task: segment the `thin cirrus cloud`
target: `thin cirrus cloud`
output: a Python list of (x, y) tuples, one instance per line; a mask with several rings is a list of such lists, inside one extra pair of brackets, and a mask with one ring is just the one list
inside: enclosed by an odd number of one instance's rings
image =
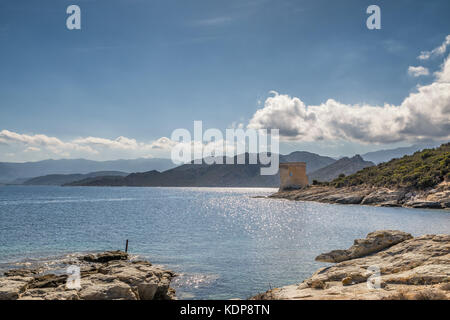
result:
[[(388, 104), (381, 106), (343, 104), (333, 99), (328, 99), (324, 104), (308, 106), (299, 98), (273, 92), (273, 95), (266, 100), (263, 108), (258, 110), (249, 121), (247, 127), (255, 129), (268, 128), (279, 128), (281, 139), (302, 142), (343, 140), (360, 143), (392, 143), (404, 141), (418, 141), (428, 139), (450, 139), (450, 57), (449, 55), (439, 71), (434, 73), (435, 79), (431, 84), (418, 87), (416, 92), (409, 94), (399, 106)], [(418, 72), (424, 73), (424, 69)]]
[(450, 35), (447, 35), (446, 38), (442, 44), (438, 47), (430, 51), (422, 51), (420, 55), (419, 54), (418, 59), (423, 60), (427, 60), (433, 57), (445, 54), (446, 51), (448, 46), (450, 45)]
[(234, 18), (230, 16), (220, 16), (216, 17), (197, 20), (193, 22), (194, 25), (201, 26), (217, 26), (226, 24), (234, 20)]
[(416, 66), (410, 66), (408, 69), (408, 74), (413, 77), (415, 77), (426, 76), (430, 74), (428, 68), (422, 67), (424, 66), (420, 66), (414, 67)]

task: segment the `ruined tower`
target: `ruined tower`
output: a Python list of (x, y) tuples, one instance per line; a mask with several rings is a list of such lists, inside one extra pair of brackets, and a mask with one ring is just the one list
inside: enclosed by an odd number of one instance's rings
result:
[(299, 189), (308, 186), (308, 178), (306, 174), (306, 162), (289, 162), (287, 163), (280, 163), (279, 167), (280, 175), (280, 190), (295, 189)]

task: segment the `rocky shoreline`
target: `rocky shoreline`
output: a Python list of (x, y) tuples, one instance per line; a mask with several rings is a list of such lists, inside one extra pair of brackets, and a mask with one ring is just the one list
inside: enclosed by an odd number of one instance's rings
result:
[[(0, 278), (0, 300), (171, 300), (175, 299), (175, 290), (170, 287), (171, 280), (177, 275), (173, 272), (154, 266), (149, 261), (131, 260), (127, 253), (120, 251), (109, 251), (101, 253), (82, 255), (67, 260), (62, 263), (64, 271), (71, 265), (73, 277), (64, 272), (59, 274), (47, 273), (43, 268), (15, 269), (5, 272), (4, 276)], [(77, 269), (80, 275), (78, 285), (76, 281)]]
[(357, 239), (348, 250), (336, 250), (319, 255), (315, 260), (335, 264), (318, 270), (309, 278), (299, 284), (273, 289), (252, 298), (263, 299), (337, 300), (450, 300), (450, 235), (425, 235), (414, 238), (409, 234), (401, 231), (383, 230), (370, 233), (365, 239)]
[(403, 189), (397, 189), (379, 188), (367, 186), (343, 187), (339, 188), (327, 186), (310, 186), (305, 189), (280, 191), (270, 196), (270, 198), (276, 198), (303, 201), (313, 201), (326, 203), (345, 204), (354, 204), (378, 206), (391, 207), (405, 207), (416, 208), (439, 209), (450, 209), (450, 182), (443, 182), (432, 189), (424, 191)]

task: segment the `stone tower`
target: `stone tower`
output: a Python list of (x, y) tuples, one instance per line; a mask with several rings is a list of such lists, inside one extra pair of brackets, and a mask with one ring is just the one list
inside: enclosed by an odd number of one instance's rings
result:
[(295, 189), (299, 189), (308, 186), (308, 178), (306, 174), (306, 162), (289, 162), (287, 163), (280, 163), (279, 167), (280, 175), (280, 190)]

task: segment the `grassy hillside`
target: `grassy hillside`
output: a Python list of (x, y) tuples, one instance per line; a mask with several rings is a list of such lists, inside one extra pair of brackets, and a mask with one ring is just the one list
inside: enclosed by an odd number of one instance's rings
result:
[(445, 179), (450, 179), (450, 143), (446, 143), (435, 149), (426, 149), (407, 156), (371, 167), (366, 168), (354, 174), (347, 176), (340, 176), (329, 184), (336, 187), (363, 185), (370, 185), (380, 187), (399, 187), (420, 189), (424, 189), (435, 186)]

